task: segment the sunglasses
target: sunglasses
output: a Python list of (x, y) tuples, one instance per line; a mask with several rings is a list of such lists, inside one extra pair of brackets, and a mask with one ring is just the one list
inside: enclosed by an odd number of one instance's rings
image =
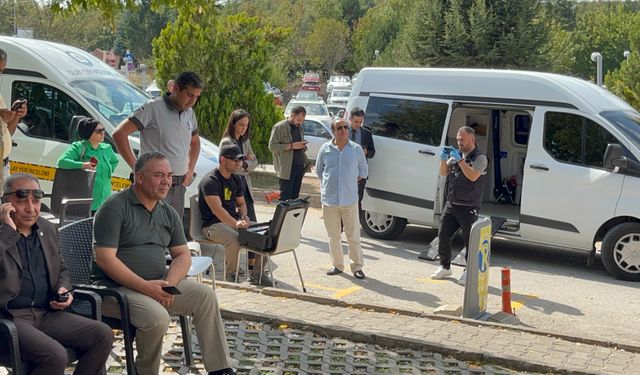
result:
[(44, 196), (44, 191), (39, 189), (18, 189), (14, 191), (5, 194), (2, 196), (7, 196), (13, 194), (15, 194), (18, 199), (23, 199), (28, 198), (31, 193), (35, 199), (42, 199)]
[(348, 128), (348, 126), (344, 125), (346, 126), (339, 126), (334, 129), (338, 130), (347, 130)]
[(106, 129), (104, 128), (96, 128), (94, 131), (94, 133), (99, 133), (97, 134), (104, 133), (106, 132)]

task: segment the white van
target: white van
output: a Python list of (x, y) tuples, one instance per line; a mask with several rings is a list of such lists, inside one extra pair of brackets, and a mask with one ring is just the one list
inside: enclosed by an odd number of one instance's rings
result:
[(437, 227), (442, 203), (443, 178), (438, 177), (439, 149), (446, 145), (454, 145), (457, 129), (467, 124), (476, 130), (478, 147), (488, 156), (489, 164), (480, 215), (506, 218), (499, 232), (501, 237), (595, 254), (596, 244), (601, 248), (602, 261), (609, 273), (620, 279), (640, 281), (640, 119), (640, 114), (626, 103), (606, 90), (583, 80), (564, 76), (537, 72), (463, 69), (367, 68), (360, 71), (347, 106), (347, 113), (356, 106), (365, 109), (365, 125), (371, 129), (375, 137), (376, 155), (371, 161), (363, 206), (366, 211), (361, 223), (366, 233), (375, 238), (391, 239), (399, 235), (408, 222)]
[[(106, 141), (116, 148), (110, 136), (116, 126), (143, 103), (150, 98), (112, 68), (90, 54), (74, 47), (45, 41), (10, 37), (0, 37), (0, 47), (6, 51), (8, 56), (7, 66), (0, 80), (0, 92), (8, 105), (18, 99), (28, 99), (28, 114), (22, 120), (12, 138), (15, 145), (10, 156), (11, 172), (24, 172), (34, 174), (40, 179), (45, 191), (50, 191), (58, 158), (74, 139), (69, 139), (68, 132), (72, 117), (76, 115), (90, 116), (100, 121), (107, 129)], [(196, 168), (197, 176), (203, 176), (218, 164), (217, 147), (201, 138), (202, 142), (201, 152)], [(119, 190), (131, 185), (128, 179), (131, 169), (120, 156), (120, 162), (112, 177), (112, 190)], [(187, 190), (187, 197), (197, 192), (198, 177)], [(139, 148), (138, 133), (131, 137), (131, 143), (135, 150)], [(187, 207), (190, 203), (185, 199)]]

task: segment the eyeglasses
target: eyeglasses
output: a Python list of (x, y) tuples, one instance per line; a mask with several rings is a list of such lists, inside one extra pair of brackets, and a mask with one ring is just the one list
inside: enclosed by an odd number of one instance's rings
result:
[(337, 130), (335, 131), (342, 130), (348, 130), (349, 127), (345, 125), (346, 126), (339, 126), (335, 128)]
[(23, 199), (28, 198), (31, 193), (35, 199), (42, 199), (44, 196), (44, 191), (39, 189), (18, 189), (12, 192), (6, 193), (2, 196), (7, 196), (13, 194), (15, 194), (18, 199)]
[(104, 133), (106, 132), (106, 129), (104, 128), (96, 128), (94, 131), (94, 133), (99, 133), (97, 134)]

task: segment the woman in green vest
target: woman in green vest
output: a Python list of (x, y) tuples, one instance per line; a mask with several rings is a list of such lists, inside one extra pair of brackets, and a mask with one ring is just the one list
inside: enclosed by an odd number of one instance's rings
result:
[(95, 170), (95, 178), (92, 195), (93, 201), (91, 207), (92, 214), (96, 211), (111, 193), (111, 176), (113, 172), (118, 164), (118, 159), (110, 144), (104, 143), (106, 131), (105, 127), (93, 118), (85, 117), (78, 122), (78, 137), (82, 139), (73, 143), (60, 157), (57, 162), (58, 168), (71, 169)]

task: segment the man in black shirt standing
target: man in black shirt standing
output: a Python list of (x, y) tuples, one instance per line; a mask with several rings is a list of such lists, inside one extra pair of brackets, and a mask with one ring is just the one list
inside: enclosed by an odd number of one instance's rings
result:
[[(241, 152), (238, 146), (234, 144), (226, 144), (221, 147), (219, 156), (220, 162), (219, 166), (204, 176), (199, 186), (199, 197), (198, 202), (203, 224), (203, 232), (211, 241), (225, 245), (227, 281), (235, 280), (235, 270), (240, 249), (238, 229), (247, 228), (250, 224), (243, 192), (244, 188), (239, 175), (235, 174), (240, 168), (245, 157)], [(256, 282), (259, 277), (260, 268), (258, 266), (250, 277), (252, 282)], [(266, 272), (263, 276), (262, 284), (272, 284)]]

